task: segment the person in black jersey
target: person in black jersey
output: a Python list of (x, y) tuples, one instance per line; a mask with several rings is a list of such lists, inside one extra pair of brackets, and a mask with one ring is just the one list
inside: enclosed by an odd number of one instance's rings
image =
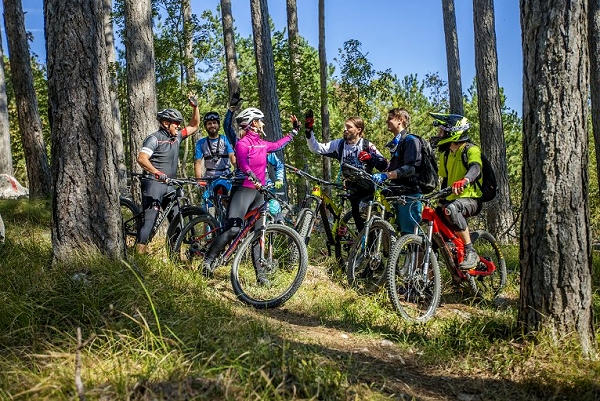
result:
[[(193, 109), (193, 114), (188, 126), (182, 129), (180, 127), (184, 120), (182, 115), (178, 110), (171, 108), (161, 110), (156, 114), (159, 122), (159, 130), (147, 136), (138, 155), (138, 163), (143, 169), (149, 179), (142, 179), (142, 206), (144, 210), (144, 221), (138, 233), (136, 249), (140, 253), (146, 253), (151, 230), (157, 218), (165, 194), (173, 190), (173, 186), (168, 184), (168, 179), (176, 177), (179, 153), (179, 147), (182, 141), (197, 131), (200, 119), (196, 97), (189, 96), (188, 100)], [(174, 209), (174, 213), (179, 212)]]

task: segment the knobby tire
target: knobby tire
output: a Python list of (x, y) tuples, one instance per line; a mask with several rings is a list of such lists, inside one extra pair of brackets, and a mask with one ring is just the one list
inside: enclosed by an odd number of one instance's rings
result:
[(280, 224), (268, 224), (266, 228), (264, 245), (265, 251), (265, 258), (261, 271), (268, 280), (268, 284), (258, 283), (258, 271), (252, 251), (260, 246), (261, 232), (257, 231), (245, 238), (239, 246), (234, 257), (230, 277), (234, 293), (241, 301), (258, 309), (271, 309), (282, 305), (294, 295), (299, 288), (305, 277), (308, 264), (308, 254), (303, 240), (294, 229)]

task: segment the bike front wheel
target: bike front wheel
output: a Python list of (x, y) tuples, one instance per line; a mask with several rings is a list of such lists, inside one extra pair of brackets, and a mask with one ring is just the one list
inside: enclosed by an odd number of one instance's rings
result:
[[(302, 239), (294, 229), (280, 224), (267, 224), (264, 234), (264, 242), (261, 244), (262, 234), (260, 230), (250, 234), (240, 245), (233, 260), (231, 272), (231, 280), (234, 293), (241, 301), (258, 309), (268, 309), (277, 307), (283, 304), (296, 293), (305, 277), (308, 263), (308, 256), (305, 244)], [(264, 259), (260, 257), (261, 245), (264, 251)]]
[(476, 251), (479, 256), (479, 261), (477, 267), (469, 271), (467, 275), (471, 286), (475, 292), (477, 297), (489, 301), (493, 301), (505, 286), (507, 279), (507, 274), (505, 260), (498, 244), (495, 239), (489, 232), (482, 230), (478, 230), (470, 234), (471, 238)]
[(176, 216), (171, 220), (167, 229), (166, 238), (166, 243), (167, 253), (172, 260), (177, 260), (177, 254), (173, 251), (179, 236), (182, 232), (184, 227), (195, 218), (201, 216), (207, 216), (212, 219), (213, 219), (212, 226), (218, 226), (215, 218), (208, 214), (208, 213), (203, 207), (187, 205), (189, 206), (183, 206), (180, 211), (181, 215), (181, 220), (179, 215)]
[(119, 199), (120, 201), (120, 208), (122, 220), (122, 226), (125, 244), (126, 248), (131, 248), (135, 246), (139, 230), (143, 223), (142, 215), (137, 205), (129, 198), (121, 196)]
[(183, 229), (175, 242), (170, 254), (173, 261), (181, 264), (185, 267), (191, 269), (195, 269), (199, 267), (211, 243), (219, 233), (215, 220), (212, 216), (206, 215), (201, 215), (192, 219)]
[[(379, 219), (375, 219), (371, 224), (367, 224), (351, 248), (349, 253), (346, 271), (348, 281), (351, 287), (355, 288), (359, 293), (370, 293), (375, 291), (381, 287), (386, 281), (386, 268), (395, 238), (395, 231), (392, 225), (386, 221)], [(369, 228), (367, 233), (366, 231), (367, 225)]]
[(387, 276), (388, 294), (394, 307), (401, 317), (410, 322), (422, 323), (427, 321), (435, 314), (440, 298), (441, 288), (439, 267), (434, 253), (430, 251), (430, 262), (427, 268), (423, 262), (426, 249), (426, 243), (422, 237), (413, 234), (409, 234), (398, 238), (393, 246), (387, 268)]

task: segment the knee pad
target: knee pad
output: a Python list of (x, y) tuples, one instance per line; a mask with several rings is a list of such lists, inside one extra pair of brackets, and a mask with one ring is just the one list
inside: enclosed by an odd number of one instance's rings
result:
[(452, 202), (446, 205), (445, 205), (443, 209), (447, 219), (454, 229), (458, 231), (464, 231), (467, 227), (466, 221), (462, 213), (463, 209), (461, 204), (456, 202)]
[(225, 231), (231, 232), (237, 235), (240, 231), (243, 224), (243, 219), (239, 218), (229, 218), (225, 220), (224, 227), (223, 227)]

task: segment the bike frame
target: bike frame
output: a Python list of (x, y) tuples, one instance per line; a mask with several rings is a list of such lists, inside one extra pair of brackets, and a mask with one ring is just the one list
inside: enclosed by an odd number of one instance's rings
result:
[[(427, 247), (431, 249), (434, 239), (434, 235), (439, 236), (438, 246), (443, 246), (443, 251), (449, 256), (448, 260), (452, 262), (452, 267), (455, 273), (462, 279), (466, 279), (467, 275), (476, 276), (488, 276), (493, 274), (496, 269), (496, 267), (493, 261), (480, 257), (480, 261), (486, 266), (486, 270), (482, 270), (477, 268), (466, 271), (459, 269), (458, 266), (464, 259), (464, 243), (451, 228), (447, 226), (435, 210), (430, 206), (425, 203), (422, 214), (422, 221), (428, 224), (428, 230), (426, 237), (428, 242)], [(453, 242), (455, 252), (448, 246), (448, 242)]]
[[(317, 213), (319, 214), (326, 234), (328, 247), (328, 252), (330, 252), (330, 246), (334, 246), (336, 241), (336, 236), (342, 236), (346, 233), (339, 230), (347, 230), (343, 219), (344, 204), (345, 197), (341, 196), (342, 200), (338, 206), (327, 193), (322, 190), (322, 185), (331, 185), (342, 189), (342, 185), (325, 181), (311, 175), (290, 165), (286, 164), (285, 166), (301, 177), (315, 181), (311, 193), (303, 200), (301, 210), (310, 208), (313, 212), (313, 217), (307, 235), (306, 242), (308, 242), (315, 224)], [(333, 225), (330, 225), (328, 211), (333, 217)], [(297, 225), (302, 219), (302, 213), (297, 217)]]
[[(149, 237), (149, 242), (153, 239), (162, 223), (169, 215), (176, 205), (179, 211), (179, 212), (175, 218), (179, 219), (179, 224), (183, 227), (185, 223), (183, 217), (182, 208), (189, 204), (188, 198), (183, 195), (183, 186), (187, 182), (184, 180), (171, 179), (170, 181), (174, 188), (173, 190), (168, 192), (163, 198), (163, 205), (166, 199), (167, 203), (165, 207), (161, 206), (156, 220), (151, 230)], [(143, 217), (144, 210), (139, 213), (123, 223), (126, 224), (137, 219), (141, 214)], [(132, 174), (143, 179), (153, 179), (138, 173)]]
[[(225, 264), (229, 262), (229, 260), (234, 254), (241, 241), (246, 237), (247, 233), (253, 229), (259, 219), (262, 219), (260, 247), (260, 260), (264, 260), (264, 238), (266, 231), (268, 210), (267, 212), (268, 203), (271, 198), (276, 198), (264, 187), (260, 190), (265, 196), (265, 200), (262, 205), (251, 210), (244, 215), (242, 228), (223, 253), (218, 257), (221, 259), (220, 263)], [(202, 238), (215, 233), (222, 229), (222, 225), (200, 236)], [(276, 200), (283, 202), (280, 198)]]

